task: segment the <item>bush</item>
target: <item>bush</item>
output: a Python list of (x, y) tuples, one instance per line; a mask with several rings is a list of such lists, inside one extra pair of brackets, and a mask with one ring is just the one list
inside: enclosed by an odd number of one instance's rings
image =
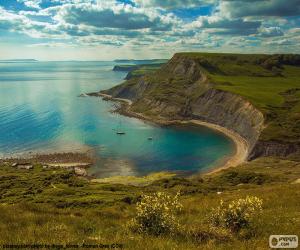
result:
[(270, 176), (264, 174), (248, 171), (230, 171), (226, 172), (220, 176), (220, 180), (224, 183), (229, 183), (233, 185), (244, 184), (252, 184), (261, 185), (267, 182), (270, 182), (271, 180)]
[(233, 201), (226, 206), (221, 199), (220, 206), (213, 210), (213, 212), (210, 218), (211, 221), (214, 226), (223, 227), (229, 229), (233, 233), (238, 233), (241, 229), (246, 228), (250, 225), (251, 220), (256, 213), (262, 210), (262, 205), (263, 201), (257, 197), (253, 196), (248, 196), (244, 199), (240, 199)]
[(178, 200), (179, 193), (175, 196), (171, 196), (165, 193), (161, 192), (156, 193), (151, 195), (143, 195), (140, 202), (137, 203), (137, 212), (136, 216), (133, 220), (131, 226), (134, 230), (140, 233), (144, 233), (158, 236), (162, 234), (171, 233), (171, 234), (177, 230), (179, 226), (178, 220), (176, 219), (176, 215), (182, 208), (182, 206)]

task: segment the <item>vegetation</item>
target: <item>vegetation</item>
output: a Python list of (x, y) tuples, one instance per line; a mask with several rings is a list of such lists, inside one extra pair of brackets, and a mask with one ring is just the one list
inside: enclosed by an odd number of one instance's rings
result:
[(219, 226), (227, 228), (233, 233), (238, 233), (241, 229), (249, 227), (250, 221), (253, 217), (257, 211), (262, 211), (262, 205), (263, 201), (257, 197), (253, 196), (248, 196), (244, 199), (240, 199), (233, 201), (226, 206), (221, 199), (220, 206), (215, 209), (211, 216), (211, 220), (214, 226)]
[[(7, 165), (0, 168), (1, 184), (0, 211), (1, 215), (0, 226), (0, 244), (31, 244), (35, 243), (50, 244), (111, 244), (115, 243), (124, 244), (125, 249), (267, 249), (269, 234), (299, 234), (300, 230), (299, 216), (300, 196), (300, 166), (298, 162), (269, 158), (262, 158), (236, 168), (209, 175), (196, 176), (191, 178), (171, 177), (155, 180), (145, 186), (137, 186), (95, 182), (91, 182), (76, 176), (71, 172), (59, 169), (44, 169), (40, 166), (36, 166), (31, 170), (21, 170)], [(142, 195), (151, 195), (158, 192), (162, 192), (174, 197), (179, 190), (178, 202), (182, 204), (182, 211), (175, 216), (182, 228), (173, 235), (165, 234), (158, 236), (131, 231), (126, 225), (136, 217), (136, 205), (142, 201)], [(221, 200), (227, 204), (247, 196), (255, 196), (264, 201), (262, 212), (251, 220), (251, 227), (244, 228), (237, 234), (233, 234), (228, 230), (220, 228), (211, 228), (210, 223), (210, 217), (213, 212), (212, 208), (217, 207)]]
[(128, 80), (132, 78), (135, 78), (143, 76), (146, 74), (152, 73), (159, 69), (163, 64), (161, 63), (157, 64), (152, 64), (140, 65), (136, 65), (132, 68), (131, 68), (129, 72), (125, 78), (126, 79)]
[(163, 192), (158, 192), (151, 195), (143, 195), (140, 202), (137, 203), (137, 216), (133, 219), (131, 227), (136, 231), (140, 233), (144, 233), (158, 236), (164, 234), (171, 234), (179, 230), (179, 224), (176, 217), (176, 213), (180, 211), (182, 207), (178, 200), (179, 193), (175, 196), (171, 196)]

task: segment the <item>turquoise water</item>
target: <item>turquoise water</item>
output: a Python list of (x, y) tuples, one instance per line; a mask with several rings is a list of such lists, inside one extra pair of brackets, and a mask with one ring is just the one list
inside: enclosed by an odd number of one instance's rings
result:
[[(77, 97), (82, 93), (90, 92), (108, 88), (121, 82), (126, 73), (112, 71), (115, 62), (29, 62), (7, 63), (1, 62), (0, 67), (0, 155), (5, 155), (26, 152), (68, 151), (86, 149), (94, 153), (97, 158), (97, 164), (89, 171), (98, 176), (129, 175), (143, 175), (152, 172), (165, 170), (193, 172), (204, 170), (219, 160), (233, 152), (233, 143), (222, 135), (206, 128), (180, 127), (164, 128), (145, 123), (139, 120), (111, 113), (114, 104), (94, 97)], [(116, 135), (115, 131), (120, 125), (127, 135), (120, 136)], [(147, 137), (153, 137), (152, 141), (148, 141)]]

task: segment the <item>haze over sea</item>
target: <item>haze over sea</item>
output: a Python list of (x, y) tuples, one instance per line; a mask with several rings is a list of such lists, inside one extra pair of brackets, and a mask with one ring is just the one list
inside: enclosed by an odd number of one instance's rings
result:
[[(120, 83), (125, 76), (125, 72), (111, 71), (116, 62), (17, 62), (0, 62), (0, 154), (4, 156), (32, 151), (37, 152), (67, 152), (88, 149), (94, 152), (98, 162), (90, 171), (98, 176), (131, 175), (142, 175), (163, 170), (193, 172), (206, 170), (224, 157), (231, 155), (234, 149), (233, 143), (226, 137), (216, 132), (206, 128), (179, 127), (164, 128), (143, 122), (137, 119), (125, 117), (115, 113), (111, 113), (114, 104), (95, 97), (77, 97), (82, 93), (93, 92), (108, 88)], [(126, 135), (120, 136), (115, 133), (116, 128), (126, 132)], [(147, 137), (154, 137), (151, 141)]]

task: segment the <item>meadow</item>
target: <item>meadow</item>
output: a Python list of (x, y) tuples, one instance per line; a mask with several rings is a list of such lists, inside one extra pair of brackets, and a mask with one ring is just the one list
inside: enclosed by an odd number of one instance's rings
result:
[[(31, 170), (20, 170), (7, 165), (1, 167), (0, 174), (1, 178), (0, 209), (1, 213), (0, 228), (0, 245), (7, 244), (55, 244), (59, 245), (76, 244), (123, 244), (124, 249), (268, 249), (268, 238), (270, 234), (299, 234), (300, 230), (300, 178), (300, 163), (292, 161), (272, 158), (262, 158), (232, 169), (228, 169), (219, 173), (204, 175), (196, 175), (189, 178), (168, 176), (145, 185), (100, 183), (92, 182), (60, 169), (45, 169), (37, 165)], [(182, 229), (174, 235), (167, 235), (155, 236), (133, 232), (127, 225), (136, 213), (136, 202), (140, 200), (142, 194), (150, 194), (158, 191), (162, 191), (170, 194), (174, 194), (180, 191), (179, 199), (184, 207), (177, 217)], [(243, 198), (249, 195), (254, 195), (263, 200), (263, 211), (255, 217), (252, 226), (235, 235), (225, 230), (212, 228), (208, 220), (213, 208), (217, 206), (221, 199), (228, 202), (239, 198)]]

